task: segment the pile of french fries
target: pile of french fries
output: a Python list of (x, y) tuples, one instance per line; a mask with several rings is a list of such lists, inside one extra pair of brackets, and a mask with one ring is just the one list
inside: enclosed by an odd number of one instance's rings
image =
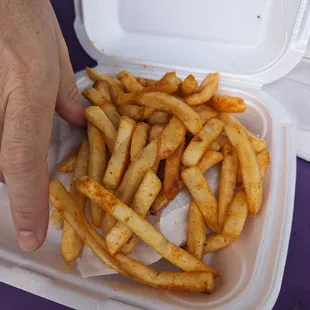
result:
[[(199, 86), (194, 76), (190, 75), (181, 81), (174, 72), (167, 73), (158, 81), (135, 77), (127, 71), (120, 72), (115, 78), (87, 68), (88, 75), (94, 82), (93, 86), (84, 90), (82, 94), (92, 104), (84, 110), (88, 123), (88, 138), (83, 141), (78, 149), (66, 157), (58, 166), (58, 170), (65, 173), (72, 172), (72, 183), (70, 193), (57, 179), (50, 182), (50, 199), (54, 207), (50, 220), (58, 227), (62, 227), (61, 251), (65, 262), (74, 262), (79, 256), (84, 244), (88, 245), (101, 261), (121, 274), (151, 286), (169, 290), (181, 290), (211, 293), (218, 273), (202, 261), (204, 255), (229, 246), (240, 237), (249, 212), (254, 217), (260, 212), (263, 196), (262, 179), (271, 161), (266, 142), (252, 133), (233, 117), (231, 113), (243, 113), (246, 109), (245, 101), (241, 98), (216, 94), (219, 82), (219, 73), (210, 73)], [(156, 216), (186, 186), (192, 197), (188, 218), (187, 245), (183, 249), (171, 243), (146, 219), (148, 212)], [(135, 247), (138, 237), (163, 257), (179, 268), (181, 272), (158, 272), (128, 257)], [(218, 198), (214, 195), (204, 174), (209, 169), (220, 163), (220, 179)], [(89, 221), (85, 210), (88, 197), (91, 221)], [(103, 229), (104, 235), (99, 234), (96, 229)], [(213, 233), (207, 235), (207, 226)]]

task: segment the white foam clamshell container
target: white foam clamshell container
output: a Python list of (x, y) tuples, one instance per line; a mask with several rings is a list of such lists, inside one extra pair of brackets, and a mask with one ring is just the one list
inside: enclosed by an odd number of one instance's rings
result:
[[(154, 1), (136, 0), (75, 0), (76, 14), (75, 29), (82, 46), (98, 63), (96, 70), (114, 75), (121, 69), (130, 70), (134, 75), (158, 79), (167, 71), (175, 70), (181, 79), (191, 72), (200, 80), (209, 72), (218, 71), (221, 77), (220, 92), (243, 97), (246, 101), (248, 110), (240, 116), (241, 121), (255, 133), (267, 139), (272, 161), (264, 181), (264, 203), (260, 214), (254, 219), (249, 218), (240, 240), (231, 247), (209, 256), (209, 262), (222, 276), (217, 282), (213, 295), (167, 292), (152, 288), (117, 275), (82, 279), (75, 266), (63, 264), (59, 248), (47, 241), (39, 252), (28, 254), (21, 252), (16, 244), (14, 231), (0, 220), (0, 280), (33, 293), (77, 309), (162, 309), (169, 310), (184, 309), (259, 310), (272, 308), (279, 293), (285, 264), (290, 234), (293, 210), (296, 169), (296, 150), (294, 142), (295, 128), (299, 128), (298, 115), (290, 115), (284, 106), (262, 91), (262, 86), (282, 78), (296, 66), (305, 52), (310, 33), (310, 0), (237, 0), (233, 1), (217, 0), (158, 0)], [(77, 75), (77, 82), (80, 90), (91, 84), (84, 72)], [(158, 269), (168, 268), (163, 260), (153, 266)]]

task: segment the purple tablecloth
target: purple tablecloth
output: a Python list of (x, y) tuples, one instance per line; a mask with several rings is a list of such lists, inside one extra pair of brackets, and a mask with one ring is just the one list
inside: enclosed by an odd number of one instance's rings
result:
[[(278, 300), (273, 310), (303, 310), (310, 309), (310, 240), (307, 238), (310, 234), (310, 192), (308, 183), (310, 179), (310, 164), (298, 158), (297, 163), (297, 178), (294, 217), (289, 249), (282, 287)], [(84, 52), (77, 39), (73, 28), (74, 14), (73, 1), (69, 0), (51, 0), (68, 46), (73, 67), (75, 71), (82, 70), (86, 65), (92, 66), (96, 63)], [(53, 310), (70, 309), (65, 307), (1, 283), (0, 282), (1, 309), (10, 310), (35, 309)]]

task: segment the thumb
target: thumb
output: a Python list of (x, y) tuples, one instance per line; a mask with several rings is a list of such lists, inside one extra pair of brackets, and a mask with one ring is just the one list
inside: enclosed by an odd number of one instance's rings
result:
[(60, 74), (60, 82), (57, 100), (56, 105), (56, 110), (59, 115), (66, 120), (71, 123), (75, 125), (82, 126), (86, 126), (86, 121), (83, 112), (84, 108), (76, 86), (75, 78), (70, 61), (67, 47), (58, 24), (55, 25), (56, 31), (58, 47), (59, 54)]

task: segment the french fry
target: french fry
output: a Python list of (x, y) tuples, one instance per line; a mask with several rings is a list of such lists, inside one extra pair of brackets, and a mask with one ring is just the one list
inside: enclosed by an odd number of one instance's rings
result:
[(96, 106), (90, 106), (92, 107), (88, 107), (84, 110), (84, 114), (87, 120), (95, 126), (102, 134), (104, 140), (110, 152), (113, 153), (114, 146), (116, 137), (116, 130), (114, 126), (102, 109)]
[(128, 255), (133, 251), (135, 247), (137, 242), (137, 238), (136, 235), (132, 235), (129, 239), (122, 247), (119, 252), (120, 253), (127, 256)]
[[(161, 183), (157, 176), (152, 170), (148, 170), (143, 179), (135, 195), (131, 208), (138, 214), (142, 217), (145, 218), (148, 211), (159, 192), (161, 188)], [(113, 255), (119, 251), (126, 243), (131, 237), (133, 233), (128, 227), (120, 222), (118, 222), (105, 237), (106, 243), (109, 252)]]
[(202, 105), (192, 106), (193, 110), (197, 112), (204, 120), (206, 122), (210, 120), (210, 119), (217, 118), (218, 116), (218, 112), (211, 108), (205, 104), (200, 104)]
[[(120, 119), (120, 116), (115, 106), (106, 98), (104, 94), (94, 88), (89, 88), (85, 89), (82, 93), (83, 96), (87, 99), (95, 106), (97, 106), (101, 108), (107, 116), (117, 130)], [(106, 82), (104, 81), (97, 81), (100, 82)]]
[[(223, 154), (219, 152), (210, 151), (206, 151), (205, 153), (199, 162), (197, 166), (200, 170), (204, 173), (212, 167), (223, 160)], [(151, 214), (156, 215), (158, 214), (160, 210), (164, 208), (169, 202), (169, 201), (165, 194), (164, 189), (162, 189), (156, 198), (150, 210)], [(184, 185), (184, 184), (183, 180), (180, 180), (179, 185), (179, 192), (183, 189)]]
[[(76, 162), (75, 168), (73, 172), (71, 189), (70, 190), (70, 194), (77, 205), (77, 207), (81, 212), (85, 210), (86, 197), (78, 191), (73, 183), (80, 177), (87, 174), (88, 167), (89, 145), (88, 141), (84, 140), (81, 144), (77, 157)], [(75, 231), (68, 223), (69, 222), (64, 221), (63, 226), (61, 245), (61, 252), (65, 261), (66, 262), (70, 262), (75, 261), (80, 254), (83, 247), (83, 241)]]
[(124, 86), (124, 87), (129, 93), (133, 93), (142, 91), (144, 88), (136, 79), (134, 76), (127, 71), (122, 71), (118, 73), (116, 77), (121, 81)]
[(239, 163), (239, 168), (237, 173), (237, 177), (236, 181), (238, 185), (241, 185), (243, 181), (242, 180), (242, 174), (240, 165)]
[(193, 199), (191, 202), (189, 213), (187, 239), (186, 250), (195, 257), (200, 260), (202, 259), (203, 255), (204, 244), (206, 239), (206, 229), (204, 219), (197, 205)]
[(181, 248), (171, 243), (149, 222), (143, 218), (109, 192), (103, 187), (88, 177), (81, 177), (75, 184), (80, 191), (89, 198), (95, 200), (103, 209), (111, 214), (119, 221), (126, 225), (130, 229), (141, 239), (151, 247), (163, 257), (180, 268), (185, 271), (205, 271), (210, 272), (215, 276), (217, 276), (217, 272), (207, 265), (203, 263)]
[(245, 103), (243, 99), (239, 97), (226, 96), (217, 94), (214, 94), (208, 103), (213, 109), (220, 112), (235, 113), (240, 113), (245, 112), (246, 108), (246, 107)]
[(122, 202), (128, 205), (130, 205), (133, 199), (135, 194), (138, 189), (143, 178), (146, 172), (157, 162), (158, 156), (158, 142), (156, 138), (150, 142), (143, 150), (138, 158), (135, 162), (131, 162), (127, 170), (126, 171), (118, 189), (118, 195), (117, 195)]
[(228, 113), (220, 113), (219, 116), (220, 120), (222, 120), (225, 124), (226, 125), (232, 126), (238, 128), (242, 128), (246, 133), (250, 141), (255, 152), (258, 153), (262, 151), (267, 148), (267, 142), (261, 138), (260, 138), (256, 136), (251, 132), (236, 119), (231, 115)]
[(162, 124), (154, 124), (156, 125), (152, 125), (149, 133), (149, 142), (155, 139), (159, 139), (161, 136), (164, 129), (166, 125)]
[(190, 107), (185, 103), (179, 99), (165, 93), (153, 92), (154, 93), (149, 93), (141, 95), (140, 96), (137, 102), (140, 105), (150, 107), (160, 111), (171, 113), (180, 119), (180, 120), (187, 128), (191, 133), (196, 134), (200, 131), (204, 123), (204, 121), (197, 112), (196, 112)]
[(118, 110), (121, 116), (127, 116), (135, 120), (136, 121), (140, 121), (143, 119), (144, 109), (143, 107), (136, 105), (123, 105), (118, 107)]
[(218, 205), (219, 209), (218, 210), (218, 223), (222, 228), (226, 217), (226, 213), (229, 206), (233, 200), (236, 187), (236, 181), (238, 170), (238, 158), (236, 153), (230, 144), (226, 144), (223, 149), (224, 159), (222, 163), (220, 175), (219, 192)]
[(143, 120), (147, 120), (149, 116), (153, 114), (155, 111), (155, 109), (153, 108), (145, 107), (144, 109), (143, 116)]
[(184, 98), (188, 96), (192, 95), (197, 88), (198, 87), (198, 83), (192, 73), (185, 78), (179, 88), (179, 92), (180, 96)]
[(248, 202), (249, 210), (252, 216), (256, 216), (260, 209), (262, 204), (263, 195), (262, 180), (259, 169), (255, 153), (246, 133), (241, 127), (237, 129), (236, 127), (229, 126), (225, 126), (225, 131), (232, 145), (235, 149), (237, 153), (239, 160), (242, 176), (243, 183), (247, 197)]
[(181, 142), (179, 146), (173, 154), (166, 158), (165, 165), (164, 180), (163, 184), (165, 195), (166, 196), (168, 200), (173, 200), (178, 193), (179, 192), (180, 172), (181, 157), (185, 146), (185, 138), (183, 135), (183, 139)]
[(65, 157), (57, 166), (57, 171), (67, 173), (72, 172), (74, 169), (75, 164), (78, 152), (78, 149), (76, 149)]
[(108, 234), (115, 225), (117, 222), (115, 218), (113, 216), (106, 212), (105, 211), (102, 218), (101, 227), (105, 233), (106, 234)]
[(130, 157), (131, 161), (136, 161), (138, 158), (140, 154), (146, 145), (148, 141), (148, 137), (150, 129), (150, 126), (146, 123), (141, 122), (137, 124), (133, 134), (132, 139), (130, 153)]
[(213, 194), (208, 184), (208, 183), (200, 169), (197, 167), (192, 167), (183, 171), (181, 174), (183, 180), (200, 210), (207, 225), (212, 231), (219, 233), (221, 230), (218, 223), (218, 207), (216, 199)]
[(220, 145), (220, 149), (223, 149), (224, 148), (226, 144), (230, 144), (230, 142), (228, 138), (227, 137), (227, 136), (220, 135), (220, 136), (214, 141)]
[(223, 236), (219, 234), (217, 235), (207, 236), (203, 250), (204, 254), (217, 251), (221, 249), (225, 248), (231, 245), (232, 244), (232, 240), (231, 239), (227, 237), (223, 237)]
[(217, 73), (209, 73), (198, 88), (194, 94), (186, 98), (185, 97), (185, 102), (190, 106), (203, 104), (209, 101), (211, 98), (215, 93), (218, 87), (219, 81), (219, 74)]
[(270, 163), (270, 152), (269, 154), (268, 150), (263, 150), (263, 151), (257, 154), (256, 157), (259, 168), (260, 174), (262, 178), (263, 178)]
[[(91, 124), (89, 122), (88, 127), (89, 153), (88, 166), (88, 176), (95, 179), (97, 182), (101, 183), (107, 166), (107, 161), (106, 146), (102, 136), (99, 130)], [(102, 219), (103, 213), (102, 209), (94, 202), (90, 200), (90, 212), (93, 225), (100, 228)]]
[(138, 77), (137, 80), (142, 86), (146, 87), (155, 85), (158, 82), (155, 80), (146, 78)]
[(93, 85), (93, 88), (97, 90), (102, 93), (102, 94), (105, 98), (111, 102), (112, 102), (111, 90), (111, 86), (110, 86), (109, 82), (101, 80), (97, 80)]
[(182, 159), (183, 164), (187, 166), (196, 166), (199, 161), (202, 157), (205, 152), (211, 144), (222, 132), (224, 128), (224, 123), (217, 119), (212, 119), (206, 123), (202, 129), (190, 142), (183, 154)]
[(159, 151), (159, 157), (160, 159), (164, 159), (168, 157), (176, 151), (184, 139), (185, 138), (186, 128), (182, 123), (177, 117), (173, 116), (165, 127), (161, 135)]
[(55, 229), (62, 229), (63, 225), (63, 218), (62, 216), (56, 208), (53, 208), (53, 209), (50, 215), (49, 220), (49, 225), (50, 225)]
[(213, 141), (209, 147), (208, 146), (207, 150), (212, 151), (219, 151), (221, 147), (220, 146), (216, 141)]
[(170, 116), (168, 113), (160, 111), (155, 111), (146, 119), (147, 123), (151, 125), (158, 124), (167, 124), (169, 122)]
[(226, 218), (224, 224), (222, 233), (223, 237), (227, 237), (232, 239), (234, 240), (239, 238), (243, 229), (247, 217), (248, 211), (248, 207), (246, 195), (244, 191), (242, 190), (235, 196), (233, 200), (228, 209)]
[(115, 191), (120, 183), (130, 156), (130, 151), (131, 139), (136, 125), (135, 121), (127, 117), (122, 117), (120, 121), (119, 127), (116, 138), (114, 147), (114, 151), (109, 161), (106, 171), (104, 175), (103, 182), (104, 186)]

